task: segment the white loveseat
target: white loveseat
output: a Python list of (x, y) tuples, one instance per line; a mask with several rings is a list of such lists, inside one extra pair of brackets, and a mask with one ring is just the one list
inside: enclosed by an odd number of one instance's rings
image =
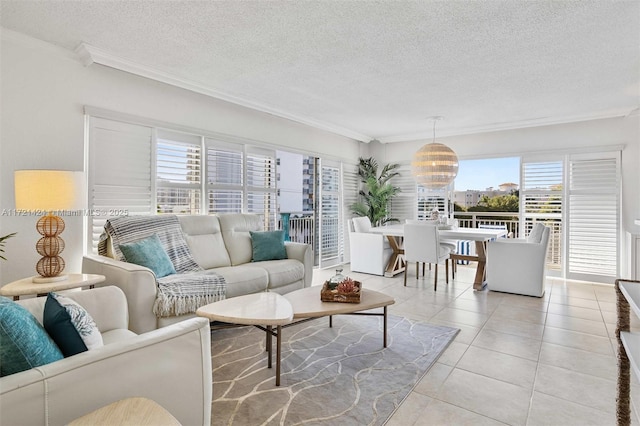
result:
[[(211, 416), (212, 383), (210, 333), (209, 322), (203, 318), (195, 318), (161, 329), (138, 335), (128, 330), (128, 316), (127, 303), (124, 293), (115, 286), (66, 293), (65, 295), (85, 308), (95, 321), (102, 335), (104, 346), (74, 355), (55, 362), (0, 378), (0, 425), (62, 425), (113, 402), (130, 397), (146, 397), (160, 404), (184, 425), (209, 425)], [(42, 323), (46, 296), (17, 301)]]
[[(252, 262), (252, 243), (250, 231), (262, 231), (262, 222), (259, 216), (251, 214), (224, 214), (220, 215), (191, 215), (177, 216), (192, 257), (201, 267), (208, 271), (214, 271), (226, 280), (226, 298), (265, 291), (272, 291), (283, 294), (311, 285), (314, 259), (312, 248), (308, 244), (285, 242), (287, 259)], [(105, 275), (106, 279), (103, 285), (114, 285), (120, 287), (127, 296), (130, 317), (129, 328), (138, 334), (168, 325), (195, 316), (191, 314), (169, 317), (158, 317), (152, 312), (157, 295), (156, 277), (149, 268), (113, 259), (112, 246), (108, 253), (111, 257), (96, 255), (86, 255), (83, 260), (82, 272)]]

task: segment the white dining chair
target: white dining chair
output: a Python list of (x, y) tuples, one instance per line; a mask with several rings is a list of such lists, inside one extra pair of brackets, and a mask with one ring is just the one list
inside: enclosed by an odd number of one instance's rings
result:
[(389, 260), (392, 255), (392, 250), (386, 236), (379, 234), (371, 233), (371, 223), (368, 217), (359, 217), (349, 220), (349, 226), (350, 260), (350, 267), (352, 272), (358, 272), (383, 276), (386, 270)]
[[(454, 279), (457, 271), (456, 260), (454, 260), (454, 256), (458, 253), (458, 240), (444, 240), (440, 239), (440, 244), (441, 246), (449, 248), (452, 261), (451, 264), (451, 269), (452, 279)], [(428, 219), (424, 220), (406, 219), (405, 224), (416, 224), (420, 225), (429, 224), (438, 226), (439, 222), (435, 220)], [(425, 267), (426, 263), (423, 263), (422, 267), (422, 271), (423, 277), (425, 274)], [(431, 263), (429, 263), (429, 270), (431, 270)]]
[(448, 284), (448, 275), (449, 266), (447, 262), (450, 257), (451, 250), (449, 247), (441, 245), (437, 225), (428, 223), (422, 224), (408, 223), (404, 225), (404, 255), (406, 264), (404, 275), (404, 286), (406, 286), (408, 270), (408, 265), (411, 261), (416, 263), (416, 278), (419, 278), (419, 263), (435, 264), (434, 279), (434, 290), (437, 290), (438, 269), (438, 265), (444, 262), (446, 270), (446, 281)]

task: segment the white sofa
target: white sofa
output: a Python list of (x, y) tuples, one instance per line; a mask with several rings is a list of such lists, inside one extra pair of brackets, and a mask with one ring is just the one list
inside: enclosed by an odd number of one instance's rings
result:
[[(285, 245), (288, 259), (252, 262), (252, 243), (249, 231), (261, 231), (262, 222), (259, 216), (251, 214), (224, 214), (220, 215), (186, 215), (177, 217), (194, 260), (207, 271), (214, 271), (225, 278), (227, 298), (264, 291), (272, 291), (283, 294), (311, 285), (314, 259), (312, 248), (309, 244), (286, 242)], [(114, 285), (120, 287), (126, 295), (129, 305), (129, 328), (137, 334), (162, 327), (195, 316), (194, 314), (158, 318), (153, 312), (153, 306), (157, 296), (156, 276), (149, 268), (113, 259), (112, 246), (108, 253), (111, 257), (96, 255), (86, 255), (83, 260), (82, 272), (105, 275), (106, 279), (102, 285)]]
[(349, 220), (350, 266), (350, 271), (378, 275), (384, 275), (388, 263), (393, 252), (385, 235), (370, 232), (371, 228), (371, 223), (368, 217), (358, 217)]
[(546, 256), (551, 229), (537, 222), (526, 239), (501, 238), (487, 243), (487, 264), (486, 269), (488, 286), (489, 290), (539, 297), (543, 296), (545, 289), (544, 282), (545, 278)]
[[(210, 425), (212, 386), (210, 328), (205, 318), (196, 318), (158, 330), (138, 335), (128, 330), (128, 316), (127, 303), (124, 293), (116, 287), (110, 286), (91, 290), (70, 292), (65, 295), (82, 305), (94, 319), (106, 345), (55, 362), (0, 378), (0, 425), (62, 425), (113, 402), (130, 397), (147, 397), (162, 406), (184, 425)], [(42, 322), (46, 296), (17, 301)]]

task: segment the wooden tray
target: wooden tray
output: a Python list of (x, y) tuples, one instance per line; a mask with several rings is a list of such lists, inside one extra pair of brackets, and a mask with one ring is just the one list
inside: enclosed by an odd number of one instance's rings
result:
[(329, 283), (325, 282), (321, 290), (321, 302), (332, 302), (355, 303), (359, 303), (360, 299), (362, 284), (358, 281), (354, 281), (356, 287), (356, 291), (348, 293), (339, 292), (338, 290), (329, 290)]

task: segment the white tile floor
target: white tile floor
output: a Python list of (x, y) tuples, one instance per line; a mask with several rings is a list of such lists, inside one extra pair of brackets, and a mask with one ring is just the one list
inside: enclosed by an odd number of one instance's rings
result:
[[(411, 393), (388, 422), (388, 426), (432, 425), (615, 425), (617, 363), (615, 331), (616, 315), (615, 290), (612, 286), (547, 279), (545, 296), (538, 298), (472, 289), (474, 267), (460, 267), (455, 280), (446, 285), (439, 273), (438, 291), (434, 293), (432, 272), (416, 280), (414, 269), (409, 272), (407, 287), (403, 287), (402, 274), (389, 278), (350, 272), (346, 264), (343, 274), (363, 282), (363, 286), (394, 296), (396, 303), (390, 307), (390, 313), (462, 329), (455, 340)], [(314, 271), (314, 285), (322, 283), (336, 272), (332, 269)], [(640, 387), (634, 377), (633, 393), (634, 405), (640, 406)], [(632, 328), (640, 330), (640, 322), (632, 316)], [(633, 423), (639, 425), (636, 410), (632, 407)]]

